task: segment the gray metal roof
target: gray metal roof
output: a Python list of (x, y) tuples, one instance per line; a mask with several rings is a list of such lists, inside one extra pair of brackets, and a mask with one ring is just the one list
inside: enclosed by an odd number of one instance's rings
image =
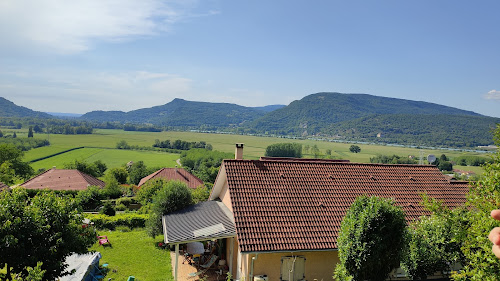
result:
[(236, 232), (233, 215), (229, 209), (220, 201), (206, 201), (188, 207), (182, 210), (169, 214), (163, 216), (163, 227), (165, 243), (175, 244), (196, 241), (206, 240), (236, 236)]

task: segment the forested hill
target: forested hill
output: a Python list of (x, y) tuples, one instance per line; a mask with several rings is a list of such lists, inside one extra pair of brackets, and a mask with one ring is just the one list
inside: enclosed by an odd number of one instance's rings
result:
[(34, 111), (25, 107), (21, 106), (19, 106), (8, 100), (2, 97), (0, 97), (0, 117), (26, 117), (47, 118), (51, 118), (52, 116), (48, 114), (42, 112)]
[(359, 118), (376, 114), (397, 114), (420, 115), (456, 115), (481, 116), (476, 113), (446, 106), (425, 102), (375, 96), (364, 94), (319, 93), (318, 93), (307, 96), (300, 100), (292, 102), (291, 104), (284, 108), (276, 110), (255, 121), (251, 126), (258, 129), (281, 134), (296, 133), (315, 134), (323, 131), (332, 124), (340, 122)]
[(234, 104), (224, 103), (194, 102), (176, 98), (172, 101), (164, 105), (141, 109), (128, 112), (119, 112), (115, 111), (111, 112), (99, 111), (95, 111), (84, 114), (80, 119), (96, 121), (119, 121), (123, 123), (148, 123), (156, 125), (178, 127), (207, 129), (215, 127), (219, 128), (224, 127), (236, 127), (241, 125), (246, 122), (254, 120), (267, 112), (269, 109), (265, 107), (261, 108), (256, 108), (246, 107)]
[(269, 113), (247, 125), (247, 130), (253, 130), (270, 134), (327, 137), (343, 140), (367, 142), (393, 143), (411, 145), (457, 147), (470, 147), (493, 144), (491, 131), (495, 124), (500, 122), (499, 118), (487, 117), (473, 112), (436, 104), (425, 102), (375, 96), (363, 94), (318, 93), (307, 96), (300, 100), (293, 102), (286, 107)]

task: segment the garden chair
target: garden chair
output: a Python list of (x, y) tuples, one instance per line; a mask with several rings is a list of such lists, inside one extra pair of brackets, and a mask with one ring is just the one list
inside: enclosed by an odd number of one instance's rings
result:
[(190, 278), (193, 277), (198, 276), (203, 274), (210, 269), (215, 262), (218, 258), (219, 257), (213, 254), (211, 256), (204, 264), (200, 265), (203, 269), (200, 271), (192, 273), (189, 274)]
[(103, 246), (103, 247), (107, 245), (110, 246), (111, 246), (111, 244), (107, 237), (108, 236), (98, 236), (97, 239), (98, 237), (99, 244)]

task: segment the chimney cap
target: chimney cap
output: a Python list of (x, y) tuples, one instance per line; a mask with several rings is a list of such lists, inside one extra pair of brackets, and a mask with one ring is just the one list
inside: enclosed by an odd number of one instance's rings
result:
[(236, 143), (236, 147), (239, 148), (243, 148), (244, 144), (245, 143)]

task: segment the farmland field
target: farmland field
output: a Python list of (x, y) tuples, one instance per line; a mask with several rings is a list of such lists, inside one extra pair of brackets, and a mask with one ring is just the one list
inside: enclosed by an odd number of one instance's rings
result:
[(149, 167), (173, 167), (177, 164), (175, 161), (179, 158), (179, 154), (175, 154), (151, 151), (144, 151), (124, 150), (100, 148), (82, 148), (32, 163), (31, 166), (36, 170), (43, 168), (49, 169), (55, 166), (58, 168), (63, 168), (64, 164), (77, 160), (89, 162), (93, 162), (99, 160), (106, 164), (108, 168), (120, 167), (130, 161), (138, 162), (142, 160)]
[[(379, 154), (386, 155), (397, 155), (407, 157), (411, 155), (419, 157), (421, 150), (414, 148), (379, 145), (357, 144), (361, 149), (361, 153), (351, 153), (348, 148), (353, 144), (311, 140), (302, 140), (242, 135), (168, 131), (164, 132), (136, 132), (117, 130), (96, 129), (94, 134), (88, 135), (50, 135), (51, 146), (30, 150), (25, 155), (25, 161), (35, 159), (74, 147), (86, 147), (43, 160), (32, 164), (35, 169), (56, 166), (60, 167), (62, 164), (70, 162), (76, 159), (92, 161), (101, 160), (111, 168), (127, 162), (143, 160), (149, 166), (161, 166), (172, 167), (179, 155), (159, 152), (120, 150), (115, 149), (117, 141), (124, 140), (130, 145), (134, 145), (151, 147), (154, 143), (155, 139), (164, 140), (204, 141), (212, 145), (214, 150), (233, 153), (235, 143), (244, 143), (244, 159), (257, 159), (265, 154), (266, 147), (271, 144), (283, 142), (294, 142), (310, 147), (317, 146), (321, 154), (325, 154), (327, 149), (331, 149), (333, 158), (347, 159), (353, 162), (369, 163), (370, 158)], [(485, 156), (485, 153), (430, 149), (422, 149), (423, 155), (434, 154), (438, 156), (445, 153), (452, 161), (456, 156), (471, 155)], [(462, 170), (468, 170), (481, 173), (482, 168), (474, 167), (456, 167)], [(314, 157), (310, 151), (303, 156), (310, 158)], [(39, 134), (34, 137), (47, 138), (47, 135)]]

